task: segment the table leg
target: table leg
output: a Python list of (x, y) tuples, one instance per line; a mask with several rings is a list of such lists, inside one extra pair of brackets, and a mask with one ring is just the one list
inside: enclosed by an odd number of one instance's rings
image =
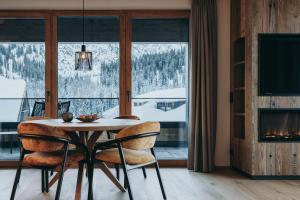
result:
[[(90, 153), (93, 149), (96, 142), (103, 132), (101, 131), (95, 131), (88, 139), (88, 132), (81, 132), (80, 131), (79, 136), (74, 132), (70, 133), (71, 139), (86, 145)], [(100, 168), (104, 173), (122, 192), (126, 192), (125, 188), (122, 185), (115, 177), (105, 163), (99, 163), (98, 165)], [(88, 170), (88, 166), (84, 166), (82, 162), (79, 166), (76, 189), (75, 200), (80, 200), (81, 194), (81, 190), (84, 167), (86, 170)], [(58, 177), (54, 176), (52, 180), (50, 181), (49, 185), (50, 187), (54, 184)]]
[(95, 144), (103, 132), (101, 131), (95, 131), (87, 140), (87, 144), (86, 142), (87, 147), (90, 152), (93, 150)]
[(79, 163), (79, 166), (77, 178), (76, 191), (75, 196), (75, 200), (80, 200), (81, 198), (81, 190), (82, 186), (83, 170), (84, 166), (83, 163)]
[[(80, 143), (84, 144), (88, 149), (89, 152), (91, 152), (91, 151), (88, 145), (88, 136), (89, 132), (81, 132), (80, 131), (79, 136)], [(88, 168), (87, 164), (84, 164), (84, 168), (86, 169), (86, 177), (88, 172)]]
[[(55, 182), (58, 181), (60, 175), (59, 171), (57, 172), (56, 173), (49, 183), (49, 187), (48, 185), (49, 188), (52, 187)], [(67, 166), (64, 171), (64, 173), (68, 170)]]
[(125, 188), (124, 188), (121, 184), (115, 177), (111, 172), (110, 170), (105, 163), (101, 162), (99, 163), (98, 164), (98, 165), (100, 168), (111, 181), (121, 190), (119, 191), (126, 192)]

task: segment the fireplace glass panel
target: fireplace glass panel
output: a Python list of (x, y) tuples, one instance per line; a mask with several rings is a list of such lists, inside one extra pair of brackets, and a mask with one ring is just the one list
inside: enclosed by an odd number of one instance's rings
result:
[(259, 116), (259, 140), (262, 141), (300, 141), (300, 109), (295, 109), (297, 110), (291, 109), (260, 109)]

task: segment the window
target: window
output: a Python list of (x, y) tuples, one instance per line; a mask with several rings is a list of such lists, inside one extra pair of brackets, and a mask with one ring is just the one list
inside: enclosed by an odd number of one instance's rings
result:
[(0, 159), (3, 160), (17, 159), (19, 155), (18, 145), (16, 133), (16, 129), (19, 122), (25, 119), (30, 115), (35, 101), (44, 101), (45, 93), (45, 48), (44, 29), (45, 23), (43, 19), (0, 19), (0, 103), (0, 146)]
[(186, 111), (187, 95), (186, 89), (188, 62), (188, 31), (189, 23), (187, 19), (132, 19), (132, 113), (138, 116), (145, 121), (160, 121), (162, 130), (157, 142), (157, 146), (166, 148), (158, 148), (158, 156), (162, 159), (185, 159), (187, 156), (187, 147), (186, 119), (187, 109)]
[[(16, 160), (19, 156), (19, 143), (16, 130), (18, 124), (32, 114), (35, 101), (46, 103), (44, 114), (51, 117), (60, 117), (61, 112), (59, 108), (63, 102), (70, 102), (69, 110), (76, 117), (82, 114), (97, 114), (105, 118), (113, 118), (117, 116), (130, 114), (139, 116), (143, 121), (161, 121), (161, 133), (158, 137), (156, 144), (157, 155), (159, 159), (183, 160), (187, 158), (187, 91), (189, 43), (189, 11), (119, 11), (86, 11), (84, 39), (87, 51), (93, 52), (93, 71), (75, 71), (75, 52), (80, 51), (83, 40), (83, 23), (80, 11), (60, 11), (30, 12), (33, 17), (28, 17), (28, 13), (20, 11), (0, 12), (0, 26), (0, 160)], [(60, 111), (56, 113), (56, 106)], [(52, 65), (57, 62), (57, 66)]]
[(82, 17), (59, 17), (58, 20), (58, 102), (71, 101), (70, 110), (76, 117), (82, 114), (89, 114), (96, 113), (106, 118), (112, 118), (119, 115), (119, 59), (120, 55), (119, 50), (119, 30), (120, 25), (118, 17), (86, 17), (85, 22), (85, 43), (87, 50), (93, 53), (93, 71), (75, 71), (74, 59), (76, 51), (80, 51), (83, 40)]

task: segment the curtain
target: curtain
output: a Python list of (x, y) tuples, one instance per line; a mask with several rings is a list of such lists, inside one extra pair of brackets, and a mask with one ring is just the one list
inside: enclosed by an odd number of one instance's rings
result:
[(190, 35), (191, 39), (191, 52), (189, 78), (189, 124), (188, 128), (189, 140), (189, 153), (188, 168), (191, 170), (203, 172), (210, 172), (214, 170), (215, 143), (216, 139), (217, 91), (217, 9), (216, 0), (192, 0), (191, 19), (191, 31)]

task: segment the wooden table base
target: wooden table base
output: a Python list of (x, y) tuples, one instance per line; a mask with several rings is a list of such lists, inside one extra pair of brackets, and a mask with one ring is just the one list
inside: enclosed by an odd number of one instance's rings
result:
[[(94, 132), (88, 139), (89, 132), (82, 132), (78, 134), (75, 132), (69, 132), (69, 134), (73, 141), (82, 143), (83, 144), (87, 147), (90, 153), (91, 153), (97, 140), (101, 135), (103, 133), (100, 131), (96, 131), (98, 132)], [(115, 186), (119, 188), (121, 192), (126, 192), (125, 188), (122, 185), (115, 177), (110, 170), (106, 164), (101, 162), (102, 163), (97, 163), (97, 165), (96, 166), (100, 168), (104, 173), (112, 182)], [(79, 200), (81, 199), (81, 195), (82, 181), (84, 174), (84, 169), (85, 167), (87, 171), (87, 167), (83, 163), (79, 163), (78, 173), (77, 180), (75, 198), (75, 200)], [(49, 183), (49, 189), (59, 178), (60, 172), (57, 172), (54, 176)], [(66, 172), (69, 167), (70, 166), (66, 166), (65, 171)]]

